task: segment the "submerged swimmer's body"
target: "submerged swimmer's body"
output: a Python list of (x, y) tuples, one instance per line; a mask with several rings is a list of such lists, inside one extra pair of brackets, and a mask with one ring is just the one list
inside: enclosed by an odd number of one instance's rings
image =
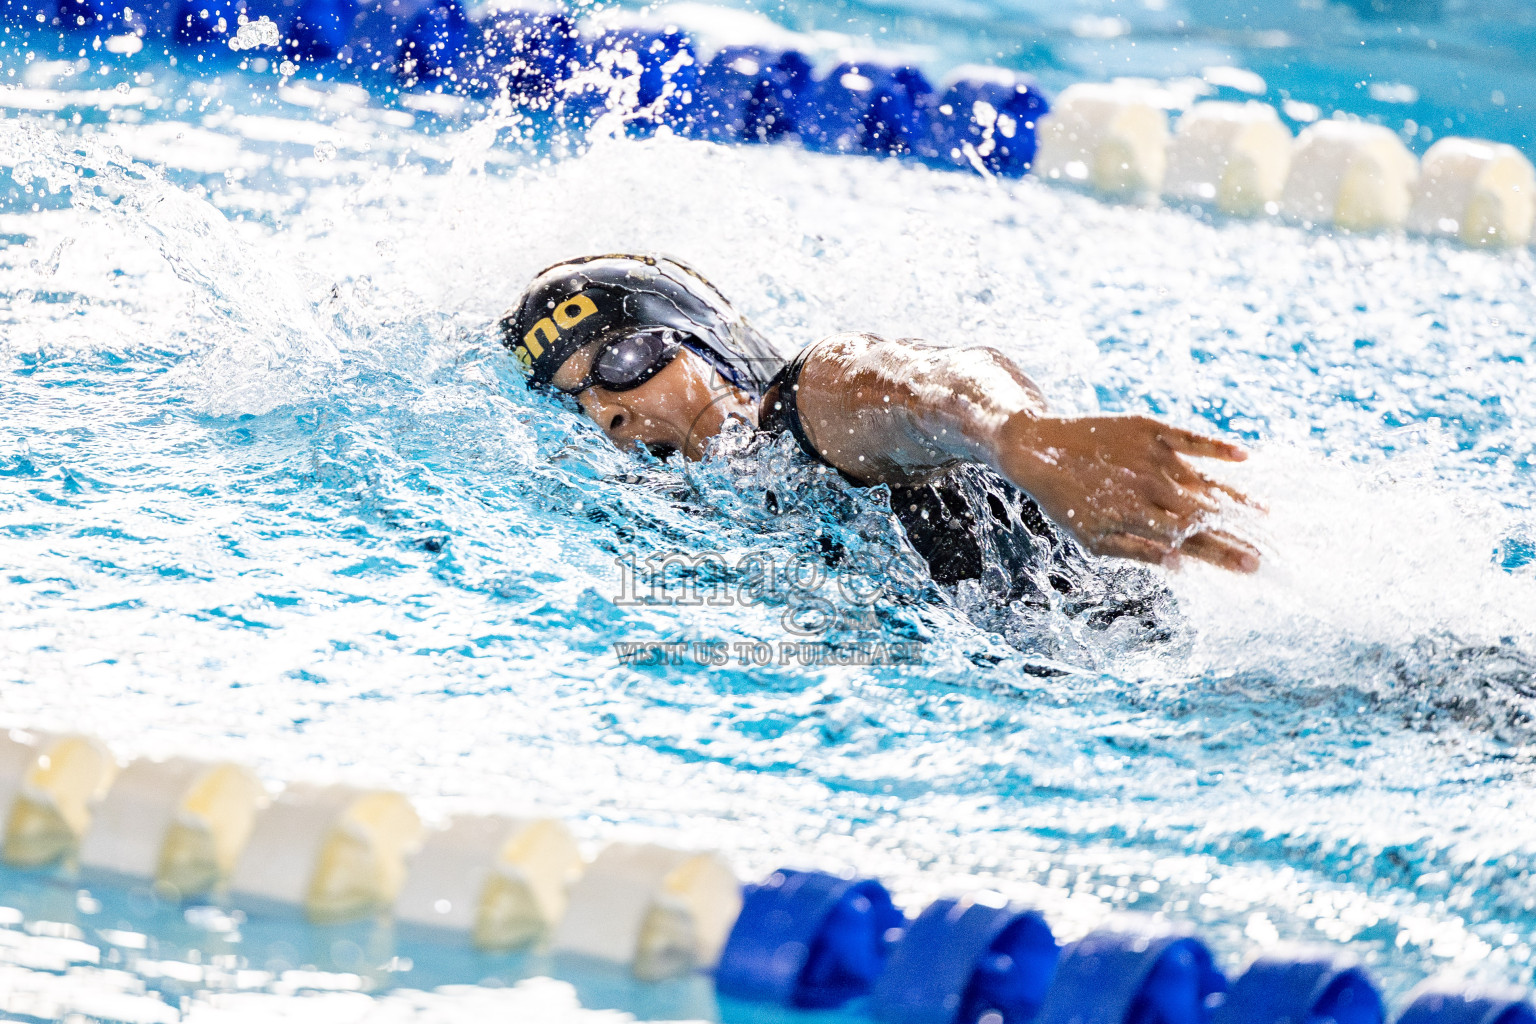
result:
[(1002, 354), (990, 348), (951, 349), (863, 334), (841, 334), (816, 342), (788, 361), (742, 319), (719, 293), (691, 268), (663, 256), (611, 255), (565, 261), (541, 272), (501, 322), (503, 334), (534, 385), (570, 394), (616, 445), (702, 458), (708, 443), (736, 419), (766, 433), (791, 433), (807, 456), (837, 470), (858, 485), (891, 487), (892, 509), (939, 584), (981, 578), (988, 564), (1007, 566), (1006, 598), (1073, 594), (1093, 572), (1082, 551), (1174, 567), (1187, 556), (1238, 572), (1256, 571), (1260, 553), (1249, 543), (1208, 523), (1224, 498), (1244, 502), (1244, 496), (1194, 470), (1185, 455), (1240, 462), (1247, 455), (1231, 444), (1139, 416), (1052, 417), (1040, 389)]

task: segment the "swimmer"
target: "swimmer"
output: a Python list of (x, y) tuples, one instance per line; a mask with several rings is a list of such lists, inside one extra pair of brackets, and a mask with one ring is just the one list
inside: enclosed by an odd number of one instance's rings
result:
[(1190, 557), (1242, 574), (1257, 571), (1261, 556), (1252, 544), (1209, 523), (1225, 502), (1251, 504), (1243, 495), (1195, 470), (1187, 456), (1237, 462), (1247, 455), (1233, 444), (1139, 416), (1052, 417), (1040, 389), (996, 349), (940, 347), (858, 333), (835, 334), (787, 358), (747, 323), (706, 279), (679, 260), (657, 255), (604, 255), (571, 259), (541, 271), (499, 326), (532, 385), (571, 396), (616, 445), (697, 460), (734, 419), (767, 434), (790, 433), (806, 456), (833, 468), (857, 485), (890, 487), (892, 511), (939, 584), (982, 578), (989, 563), (1009, 566), (1005, 598), (1074, 593), (1095, 573), (1082, 551), (1171, 567)]

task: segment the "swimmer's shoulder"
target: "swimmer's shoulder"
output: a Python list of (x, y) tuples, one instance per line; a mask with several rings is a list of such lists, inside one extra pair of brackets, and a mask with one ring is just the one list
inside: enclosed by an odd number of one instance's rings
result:
[(775, 391), (792, 396), (798, 389), (802, 372), (807, 364), (826, 362), (846, 362), (856, 358), (874, 346), (888, 343), (885, 338), (867, 332), (840, 332), (811, 343), (800, 350), (783, 365), (771, 380), (765, 390), (765, 394)]
[[(890, 340), (874, 333), (849, 331), (830, 335), (803, 348), (782, 367), (765, 388), (759, 409), (759, 430), (769, 434), (792, 433), (803, 452), (817, 461), (832, 465), (814, 446), (805, 431), (800, 417), (799, 396), (802, 373), (808, 364), (831, 365), (852, 373), (859, 360), (878, 348), (893, 344)], [(900, 338), (894, 344), (905, 347), (929, 348), (934, 347), (920, 339)]]
[(844, 332), (823, 338), (804, 347), (784, 364), (766, 386), (759, 407), (758, 427), (761, 432), (774, 435), (791, 433), (803, 451), (816, 461), (826, 461), (811, 443), (801, 423), (798, 402), (801, 375), (806, 365), (813, 360), (842, 359), (880, 339), (876, 336), (857, 332)]

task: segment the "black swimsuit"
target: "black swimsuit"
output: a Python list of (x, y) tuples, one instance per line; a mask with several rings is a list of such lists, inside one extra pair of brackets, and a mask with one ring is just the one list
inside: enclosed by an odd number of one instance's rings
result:
[[(952, 470), (932, 484), (890, 487), (892, 510), (912, 546), (927, 562), (933, 581), (946, 585), (974, 579), (1001, 604), (1019, 601), (1035, 606), (1055, 606), (1070, 615), (1087, 613), (1089, 625), (1104, 626), (1128, 614), (1150, 620), (1153, 603), (1170, 599), (1162, 582), (1144, 569), (1095, 562), (1077, 543), (1054, 526), (1033, 499), (987, 467), (967, 463)], [(800, 373), (813, 346), (808, 346), (778, 371), (765, 390), (759, 412), (759, 429), (771, 434), (791, 433), (804, 453), (823, 464), (831, 464), (814, 446), (803, 427), (796, 401)]]

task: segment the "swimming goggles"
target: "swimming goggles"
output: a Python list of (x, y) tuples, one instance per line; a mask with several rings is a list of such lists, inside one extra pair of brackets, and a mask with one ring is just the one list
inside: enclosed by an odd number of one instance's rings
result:
[(601, 343), (595, 352), (589, 373), (575, 385), (555, 389), (565, 394), (575, 396), (593, 387), (599, 387), (612, 392), (621, 392), (637, 388), (665, 369), (684, 347), (683, 337), (676, 330), (666, 327), (649, 327), (616, 336)]

